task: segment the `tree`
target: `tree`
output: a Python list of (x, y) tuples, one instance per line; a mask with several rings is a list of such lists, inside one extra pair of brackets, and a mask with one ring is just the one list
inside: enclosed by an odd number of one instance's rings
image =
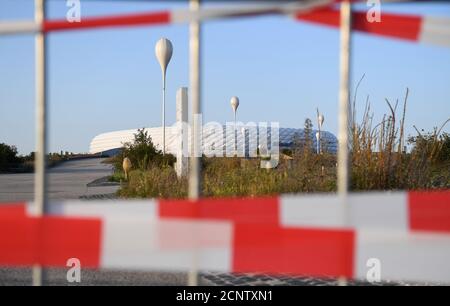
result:
[(163, 155), (161, 151), (156, 148), (153, 143), (151, 137), (148, 133), (143, 127), (142, 129), (138, 129), (137, 133), (134, 134), (134, 138), (133, 142), (129, 142), (124, 144), (123, 150), (119, 156), (120, 159), (115, 161), (115, 165), (116, 169), (121, 169), (123, 159), (128, 156), (133, 166), (138, 168), (142, 170), (146, 170), (150, 165), (159, 166), (173, 166), (175, 161), (175, 157), (171, 154), (167, 154)]
[(21, 162), (21, 160), (18, 154), (17, 148), (15, 146), (11, 146), (4, 143), (0, 143), (0, 171), (8, 171), (10, 168), (18, 166)]

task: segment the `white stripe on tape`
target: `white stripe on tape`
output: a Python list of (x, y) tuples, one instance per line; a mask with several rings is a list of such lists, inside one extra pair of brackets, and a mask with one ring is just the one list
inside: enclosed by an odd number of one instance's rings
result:
[(0, 22), (0, 35), (9, 35), (13, 34), (30, 33), (34, 33), (39, 31), (40, 29), (40, 25), (33, 21), (11, 21), (9, 22)]
[(227, 222), (217, 222), (180, 220), (149, 220), (145, 218), (139, 219), (109, 218), (103, 221), (103, 233), (101, 267), (104, 268), (125, 269), (160, 270), (186, 270), (194, 265), (201, 269), (224, 271), (230, 271), (232, 259), (232, 224)]
[(449, 47), (450, 45), (450, 19), (446, 18), (432, 17), (427, 16), (422, 18), (422, 24), (420, 36), (419, 41), (426, 43)]
[(349, 214), (350, 226), (357, 228), (372, 228), (395, 229), (407, 231), (409, 230), (409, 225), (408, 200), (406, 192), (376, 192), (374, 193), (356, 193), (349, 195)]
[[(375, 227), (396, 229), (409, 231), (407, 194), (405, 192), (389, 193), (378, 192), (380, 193), (358, 194), (352, 194), (348, 196), (348, 202), (343, 205), (335, 194), (319, 195), (295, 196), (281, 196), (281, 224), (286, 226), (322, 227), (329, 228), (353, 227), (356, 228), (370, 228)], [(348, 213), (348, 218), (344, 215)], [(347, 224), (345, 220), (349, 220)]]
[(281, 225), (286, 226), (293, 226), (318, 227), (335, 228), (344, 226), (344, 217), (342, 208), (339, 204), (338, 199), (335, 194), (323, 194), (325, 195), (289, 196), (281, 196), (280, 199), (281, 208), (280, 209)]
[[(148, 218), (153, 218), (157, 217), (157, 200), (142, 200), (110, 201), (69, 201), (71, 200), (62, 202), (54, 201), (48, 205), (48, 214), (52, 215), (76, 217), (85, 217), (100, 218), (119, 217), (140, 216)], [(29, 215), (35, 215), (34, 213), (35, 205), (31, 202), (27, 204), (27, 211)]]
[(381, 277), (381, 281), (397, 281), (402, 280), (426, 282), (443, 282), (450, 283), (450, 265), (448, 264), (450, 256), (450, 235), (424, 234), (413, 234), (402, 231), (364, 230), (357, 231), (355, 262), (355, 271), (357, 279), (366, 279), (367, 274), (372, 267), (367, 266), (369, 259), (375, 259), (379, 260)]
[(171, 12), (171, 22), (176, 23), (186, 23), (194, 21), (204, 21), (216, 19), (245, 16), (254, 16), (272, 14), (293, 14), (302, 11), (306, 12), (316, 8), (325, 7), (336, 1), (333, 0), (317, 0), (313, 1), (304, 1), (302, 4), (297, 2), (284, 4), (264, 4), (240, 6), (228, 6), (216, 8), (208, 8), (197, 11), (185, 10), (175, 10)]

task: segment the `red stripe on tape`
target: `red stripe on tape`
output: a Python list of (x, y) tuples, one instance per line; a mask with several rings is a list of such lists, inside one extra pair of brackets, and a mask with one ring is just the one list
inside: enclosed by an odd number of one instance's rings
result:
[(296, 14), (295, 18), (298, 20), (321, 24), (335, 27), (339, 27), (340, 23), (340, 15), (339, 11), (331, 9), (325, 8), (323, 9), (319, 9), (308, 13), (304, 13), (300, 12), (301, 13)]
[(67, 259), (76, 258), (80, 260), (82, 267), (92, 268), (96, 268), (100, 266), (101, 230), (101, 220), (91, 219), (71, 219), (55, 217), (45, 217), (40, 224), (44, 239), (41, 246), (41, 262), (43, 266), (66, 266)]
[(197, 201), (179, 200), (160, 200), (158, 207), (160, 217), (175, 218), (208, 219), (215, 219), (231, 221), (241, 223), (258, 223), (279, 224), (279, 198), (260, 198), (218, 199), (202, 199)]
[(37, 263), (36, 255), (35, 251), (36, 247), (36, 240), (37, 234), (35, 230), (36, 228), (36, 221), (37, 220), (23, 217), (12, 218), (2, 219), (0, 222), (0, 265), (13, 266), (25, 266), (32, 265)]
[(422, 22), (422, 18), (418, 16), (410, 16), (395, 14), (387, 14), (383, 13), (381, 16), (381, 22), (375, 22), (371, 23), (367, 21), (366, 13), (357, 12), (353, 14), (353, 29), (359, 31), (377, 35), (394, 37), (409, 40), (417, 41), (419, 38)]
[(3, 203), (1, 204), (0, 205), (0, 218), (9, 217), (24, 217), (26, 214), (26, 203)]
[(130, 26), (154, 24), (165, 24), (170, 23), (171, 15), (169, 11), (164, 11), (160, 12), (154, 12), (141, 14), (125, 15), (116, 16), (96, 17), (81, 18), (81, 22), (69, 22), (66, 20), (48, 20), (43, 23), (43, 31), (46, 32), (64, 30), (71, 30), (103, 27), (126, 26)]
[(424, 192), (412, 191), (408, 193), (409, 214), (410, 230), (447, 232), (450, 232), (450, 191)]
[[(375, 22), (371, 23), (367, 21), (367, 17), (365, 12), (353, 12), (352, 17), (352, 29), (372, 34), (416, 41), (419, 37), (422, 23), (422, 18), (419, 16), (382, 13), (381, 17), (381, 22)], [(340, 23), (340, 12), (337, 10), (325, 8), (308, 13), (300, 13), (296, 15), (296, 19), (335, 27), (339, 27)]]
[(101, 235), (101, 221), (93, 219), (71, 219), (56, 217), (30, 218), (19, 217), (4, 219), (0, 224), (0, 265), (23, 266), (27, 266), (37, 264), (44, 266), (61, 267), (65, 267), (68, 259), (73, 258), (77, 258), (80, 260), (82, 267), (93, 268), (99, 267), (100, 259)]
[(355, 238), (354, 232), (350, 230), (327, 230), (283, 228), (275, 226), (236, 224), (235, 229), (233, 251), (233, 272), (256, 272), (282, 274), (289, 274), (319, 276), (338, 276), (353, 277), (354, 244)]

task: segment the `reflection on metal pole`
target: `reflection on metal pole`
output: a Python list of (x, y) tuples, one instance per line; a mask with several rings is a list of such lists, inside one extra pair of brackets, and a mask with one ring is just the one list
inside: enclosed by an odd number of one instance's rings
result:
[[(200, 74), (201, 70), (201, 26), (200, 22), (195, 21), (190, 23), (190, 98), (192, 102), (192, 125), (190, 166), (189, 175), (189, 198), (192, 200), (197, 200), (201, 195), (201, 139), (197, 139), (201, 136), (201, 120), (198, 120), (201, 113), (201, 78)], [(198, 283), (198, 255), (195, 250), (194, 255), (193, 266), (188, 275), (188, 284), (195, 287)], [(190, 0), (190, 10), (195, 11), (200, 9), (200, 0)]]
[[(341, 5), (341, 21), (340, 19), (341, 31), (340, 60), (340, 79), (339, 102), (339, 128), (338, 167), (337, 172), (338, 180), (338, 193), (343, 209), (343, 218), (344, 224), (348, 224), (348, 210), (347, 199), (349, 186), (349, 139), (348, 135), (349, 131), (349, 110), (350, 88), (350, 74), (351, 38), (351, 29), (352, 9), (350, 1), (346, 0)], [(347, 286), (347, 279), (344, 277), (339, 277), (339, 285)]]
[[(47, 152), (47, 117), (46, 110), (47, 92), (46, 83), (47, 79), (46, 46), (46, 35), (41, 31), (35, 36), (35, 66), (36, 122), (36, 142), (35, 165), (35, 212), (36, 216), (40, 216), (45, 215), (46, 211), (47, 197), (46, 152)], [(45, 0), (35, 0), (35, 19), (37, 24), (43, 24), (46, 15)], [(44, 270), (39, 266), (33, 266), (33, 285), (38, 286), (42, 285), (45, 278)]]

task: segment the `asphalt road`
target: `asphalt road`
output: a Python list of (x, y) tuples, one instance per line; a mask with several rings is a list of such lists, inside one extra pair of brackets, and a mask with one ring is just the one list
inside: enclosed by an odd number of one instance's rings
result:
[[(53, 168), (49, 169), (49, 191), (48, 195), (50, 199), (77, 199), (88, 196), (113, 193), (117, 190), (116, 186), (89, 187), (86, 185), (97, 179), (110, 175), (112, 172), (112, 165), (101, 163), (105, 160), (101, 158), (94, 158), (90, 159), (83, 159), (64, 162)], [(21, 173), (19, 174), (0, 174), (0, 202), (5, 202), (28, 201), (33, 199), (34, 191), (34, 173)]]

